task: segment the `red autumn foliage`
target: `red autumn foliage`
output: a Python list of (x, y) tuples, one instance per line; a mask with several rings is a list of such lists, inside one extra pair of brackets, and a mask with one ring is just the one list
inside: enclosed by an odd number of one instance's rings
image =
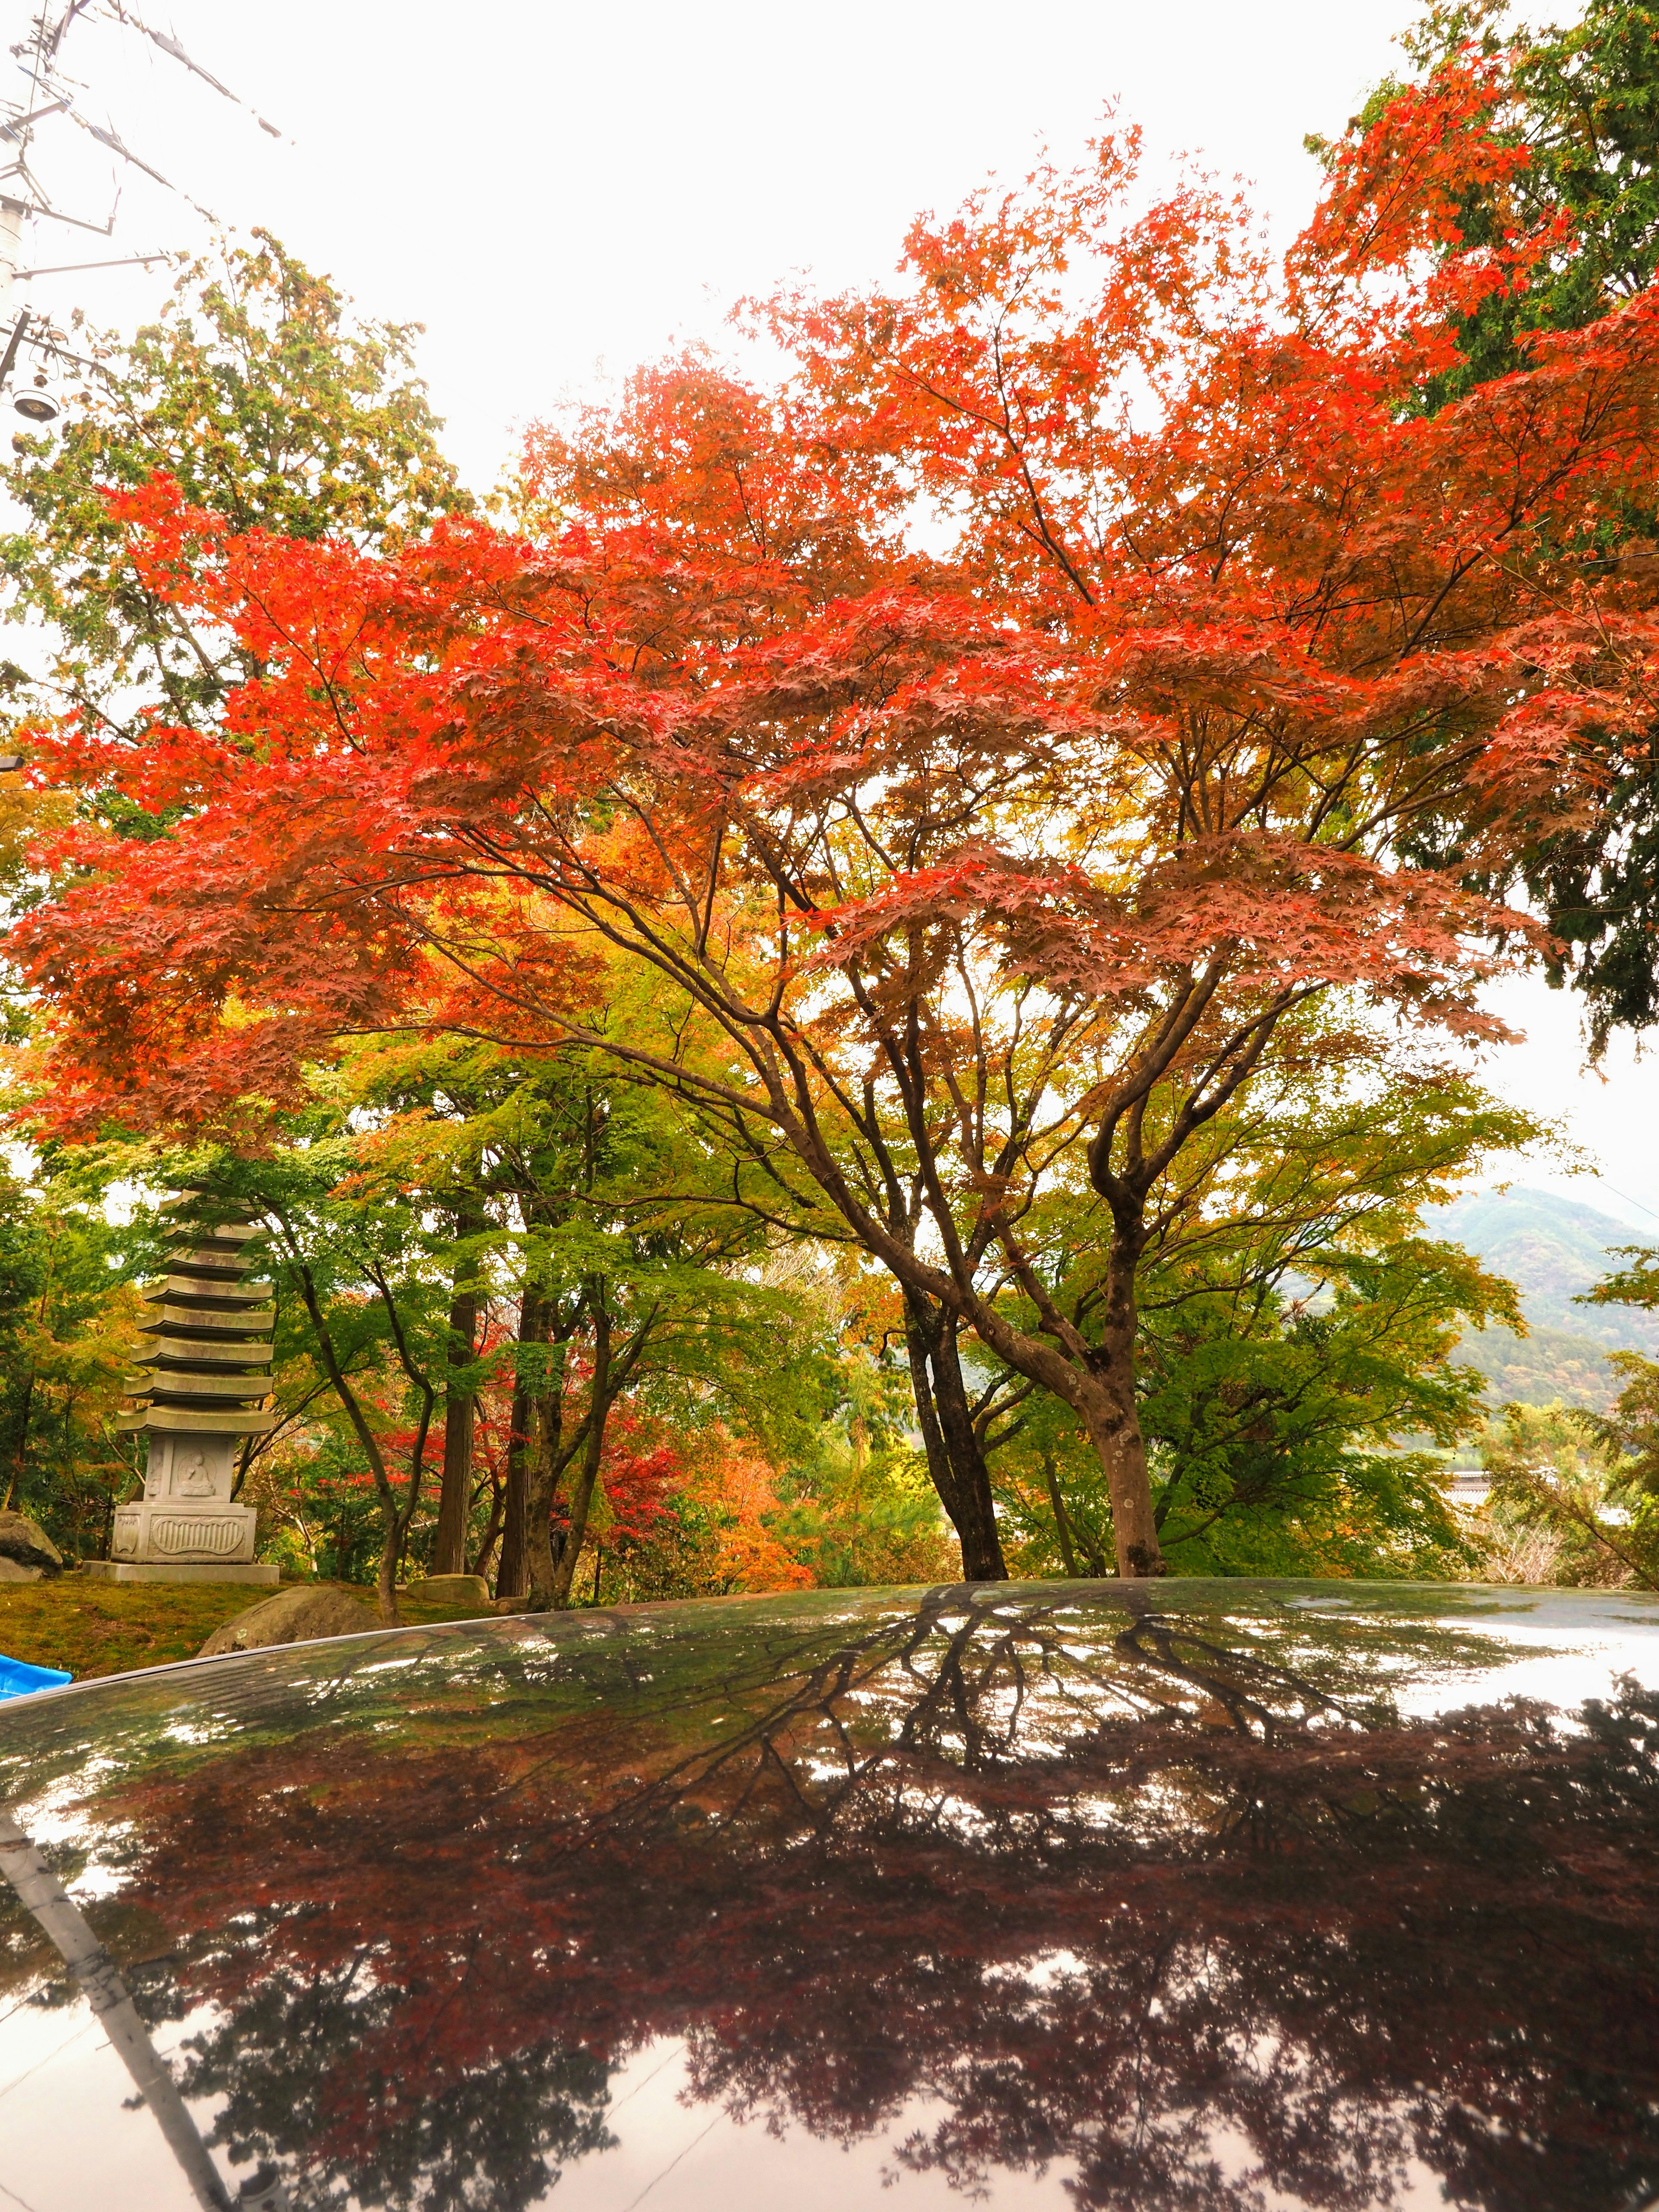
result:
[(645, 1445), (629, 1433), (636, 1425), (624, 1414), (611, 1417), (617, 1435), (608, 1433), (601, 1479), (611, 1518), (611, 1525), (618, 1538), (635, 1542), (646, 1540), (668, 1513), (671, 1493), (683, 1474), (678, 1449), (672, 1439)]
[[(1460, 871), (1501, 866), (1516, 834), (1591, 803), (1583, 734), (1652, 719), (1653, 586), (1586, 567), (1599, 530), (1653, 470), (1659, 436), (1659, 307), (1644, 293), (1587, 330), (1538, 341), (1529, 368), (1430, 414), (1417, 393), (1448, 343), (1444, 301), (1410, 282), (1413, 257), (1447, 234), (1462, 171), (1501, 161), (1484, 123), (1495, 94), (1476, 66), (1402, 99), (1351, 156), (1281, 275), (1251, 246), (1247, 210), (1193, 185), (1129, 216), (1134, 141), (1107, 137), (1090, 167), (912, 229), (903, 283), (890, 293), (770, 304), (798, 369), (775, 399), (690, 360), (640, 378), (621, 409), (534, 443), (527, 479), (567, 519), (542, 541), (457, 522), (389, 556), (226, 534), (157, 483), (128, 507), (148, 525), (145, 579), (235, 630), (264, 665), (216, 732), (161, 732), (132, 752), (73, 726), (41, 745), (46, 769), (186, 811), (168, 836), (139, 845), (76, 830), (49, 857), (80, 877), (20, 925), (12, 949), (53, 1012), (39, 1117), (58, 1131), (233, 1121), (249, 1091), (282, 1101), (331, 1035), (395, 1021), (548, 1047), (580, 1037), (690, 1091), (740, 1146), (775, 1142), (921, 1314), (945, 1313), (1074, 1409), (1103, 1459), (1123, 1573), (1160, 1568), (1134, 1399), (1135, 1267), (1183, 1153), (1320, 994), (1352, 990), (1425, 1028), (1482, 1036), (1480, 939), (1525, 939), (1525, 919), (1473, 894)], [(1057, 1299), (1036, 1201), (1081, 1159), (1111, 1226), (1109, 1283), (1087, 1314)], [(741, 1068), (697, 1064), (678, 1030), (614, 1036), (594, 1002), (597, 953), (644, 963), (717, 1031)], [(1001, 1571), (982, 1467), (946, 1451), (933, 1471), (974, 1574)], [(906, 550), (906, 503), (919, 491), (957, 530), (948, 561)], [(1456, 822), (1458, 869), (1420, 865)]]

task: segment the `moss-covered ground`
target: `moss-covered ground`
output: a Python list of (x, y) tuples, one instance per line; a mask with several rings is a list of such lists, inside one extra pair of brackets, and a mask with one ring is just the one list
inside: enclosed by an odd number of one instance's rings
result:
[[(36, 1583), (0, 1583), (0, 1654), (36, 1665), (69, 1671), (79, 1680), (191, 1658), (216, 1627), (273, 1592), (244, 1585), (116, 1584), (65, 1575)], [(416, 1624), (473, 1617), (476, 1607), (424, 1604), (404, 1597), (400, 1607), (404, 1622)], [(375, 1601), (374, 1590), (337, 1584), (362, 1600), (373, 1615)]]

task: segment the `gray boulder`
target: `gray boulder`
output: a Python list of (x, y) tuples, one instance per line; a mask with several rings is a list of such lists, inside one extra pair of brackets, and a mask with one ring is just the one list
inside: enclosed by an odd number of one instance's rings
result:
[(64, 1564), (61, 1553), (36, 1522), (23, 1514), (8, 1510), (0, 1512), (0, 1559), (13, 1561), (18, 1565), (49, 1573), (61, 1572)]
[(330, 1586), (299, 1585), (257, 1603), (219, 1626), (203, 1644), (198, 1656), (208, 1656), (361, 1632), (378, 1626), (376, 1615), (357, 1600)]
[(487, 1610), (491, 1602), (488, 1584), (483, 1577), (476, 1574), (453, 1573), (429, 1576), (412, 1581), (407, 1587), (407, 1595), (417, 1601), (456, 1604), (475, 1604)]

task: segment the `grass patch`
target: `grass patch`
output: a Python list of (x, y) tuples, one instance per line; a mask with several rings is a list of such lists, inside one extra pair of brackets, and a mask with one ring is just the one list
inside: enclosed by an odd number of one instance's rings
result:
[[(25, 1662), (70, 1672), (80, 1681), (192, 1658), (214, 1629), (274, 1592), (243, 1584), (119, 1584), (65, 1575), (36, 1583), (0, 1583), (0, 1653)], [(411, 1625), (477, 1617), (476, 1607), (422, 1604), (404, 1597), (399, 1603), (404, 1622)], [(376, 1606), (374, 1589), (337, 1584), (363, 1601), (373, 1616)]]

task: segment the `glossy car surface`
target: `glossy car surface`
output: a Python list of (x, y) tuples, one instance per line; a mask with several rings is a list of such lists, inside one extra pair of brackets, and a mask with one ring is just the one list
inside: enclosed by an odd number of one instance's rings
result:
[(0, 1707), (0, 1790), (47, 1887), (55, 1872), (113, 1959), (132, 2021), (185, 2092), (174, 2118), (106, 2044), (46, 1912), (0, 1890), (0, 2191), (38, 2212), (191, 2207), (254, 2172), (270, 2203), (574, 2212), (1037, 2206), (1243, 2212), (1407, 2204), (1632, 2212), (1659, 2193), (1659, 1598), (1626, 1593), (1180, 1580), (806, 1595), (392, 1632), (194, 1664)]

